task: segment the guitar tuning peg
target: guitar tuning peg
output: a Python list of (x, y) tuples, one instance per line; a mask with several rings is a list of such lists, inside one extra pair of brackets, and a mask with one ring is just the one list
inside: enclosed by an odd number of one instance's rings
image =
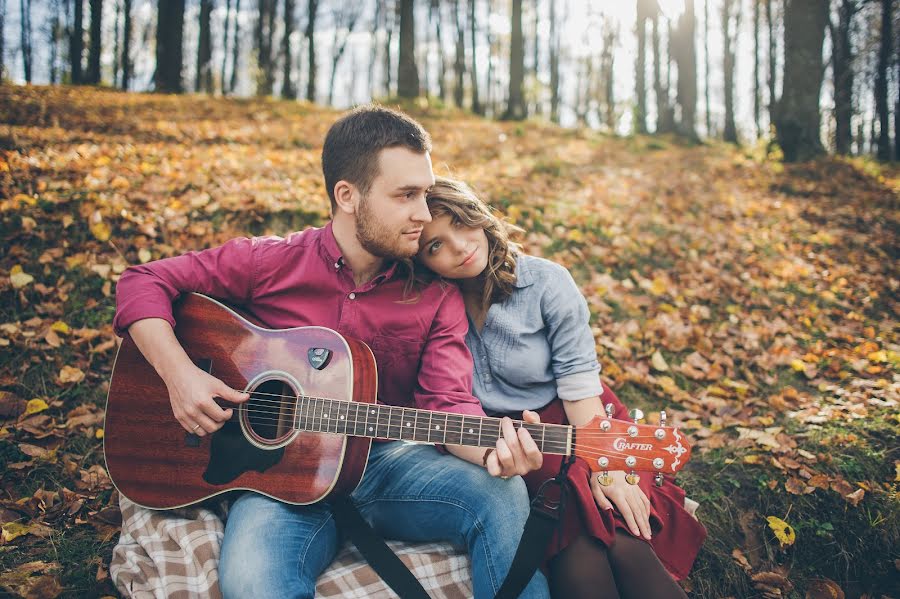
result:
[(662, 473), (658, 472), (654, 475), (654, 480), (655, 486), (660, 487), (663, 485), (663, 481), (664, 481)]
[(608, 418), (612, 418), (613, 416), (614, 411), (614, 407), (612, 403), (608, 403), (606, 404), (605, 405), (605, 411)]
[(660, 422), (660, 426), (665, 428), (667, 420), (667, 415), (665, 410), (661, 410), (659, 414)]
[(625, 479), (628, 484), (632, 485), (636, 485), (640, 482), (640, 477), (635, 471), (631, 471), (626, 475)]
[(602, 486), (609, 486), (612, 482), (611, 478), (608, 471), (604, 471), (597, 475), (597, 482)]
[(635, 408), (629, 411), (629, 418), (631, 418), (635, 424), (638, 424), (640, 420), (644, 418), (644, 414), (643, 411), (637, 408)]

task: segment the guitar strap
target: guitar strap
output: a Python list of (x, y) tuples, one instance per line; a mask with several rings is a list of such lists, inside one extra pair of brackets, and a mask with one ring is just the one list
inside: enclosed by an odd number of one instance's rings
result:
[[(543, 560), (548, 543), (563, 514), (568, 492), (567, 472), (574, 460), (573, 456), (562, 460), (560, 471), (555, 477), (543, 482), (531, 504), (531, 510), (510, 569), (495, 599), (516, 599), (527, 585)], [(383, 539), (366, 521), (348, 495), (331, 500), (335, 518), (338, 525), (349, 537), (369, 564), (388, 586), (402, 599), (429, 599), (429, 595), (408, 568), (387, 545)], [(555, 499), (548, 494), (549, 488), (555, 485), (559, 488)]]

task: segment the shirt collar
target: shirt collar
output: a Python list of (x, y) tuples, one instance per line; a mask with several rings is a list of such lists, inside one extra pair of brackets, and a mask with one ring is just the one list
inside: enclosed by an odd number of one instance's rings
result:
[(515, 255), (516, 261), (516, 278), (514, 284), (515, 288), (522, 288), (530, 286), (534, 283), (533, 273), (526, 260), (524, 260), (522, 255), (518, 254)]
[[(344, 259), (333, 232), (333, 221), (329, 221), (322, 229), (322, 247), (328, 261), (335, 269), (344, 264)], [(398, 266), (398, 262), (394, 260), (386, 261), (386, 268), (382, 271), (370, 282), (373, 286), (393, 279), (397, 271)]]

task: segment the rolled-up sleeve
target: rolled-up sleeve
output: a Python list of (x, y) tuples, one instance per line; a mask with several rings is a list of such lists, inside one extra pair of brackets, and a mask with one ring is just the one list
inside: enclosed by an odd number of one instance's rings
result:
[(415, 398), (417, 408), (479, 416), (485, 415), (480, 402), (472, 393), (472, 379), (473, 363), (471, 354), (465, 343), (465, 337), (468, 327), (462, 296), (454, 286), (448, 286), (436, 313), (421, 355)]
[(602, 394), (602, 386), (599, 378), (600, 366), (597, 358), (594, 339), (589, 325), (590, 315), (587, 303), (568, 270), (559, 266), (553, 269), (553, 281), (547, 286), (548, 291), (542, 298), (542, 310), (547, 327), (547, 335), (552, 355), (551, 366), (557, 387), (557, 394), (560, 399), (572, 401), (584, 399)]
[(246, 303), (251, 300), (255, 274), (254, 255), (254, 240), (246, 238), (237, 238), (219, 247), (130, 267), (122, 275), (116, 287), (116, 312), (113, 323), (116, 335), (126, 336), (128, 327), (136, 321), (148, 318), (160, 318), (166, 320), (174, 327), (175, 323), (171, 305), (182, 293), (197, 292), (235, 303)]

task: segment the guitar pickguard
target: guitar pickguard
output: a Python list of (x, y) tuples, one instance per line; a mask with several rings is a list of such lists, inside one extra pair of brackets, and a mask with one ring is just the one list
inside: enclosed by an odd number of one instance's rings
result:
[(264, 472), (282, 460), (284, 452), (284, 447), (268, 450), (261, 449), (248, 442), (236, 421), (230, 421), (212, 435), (210, 450), (210, 459), (206, 469), (203, 474), (203, 479), (208, 483), (214, 485), (223, 485), (231, 482), (245, 472), (249, 471)]

